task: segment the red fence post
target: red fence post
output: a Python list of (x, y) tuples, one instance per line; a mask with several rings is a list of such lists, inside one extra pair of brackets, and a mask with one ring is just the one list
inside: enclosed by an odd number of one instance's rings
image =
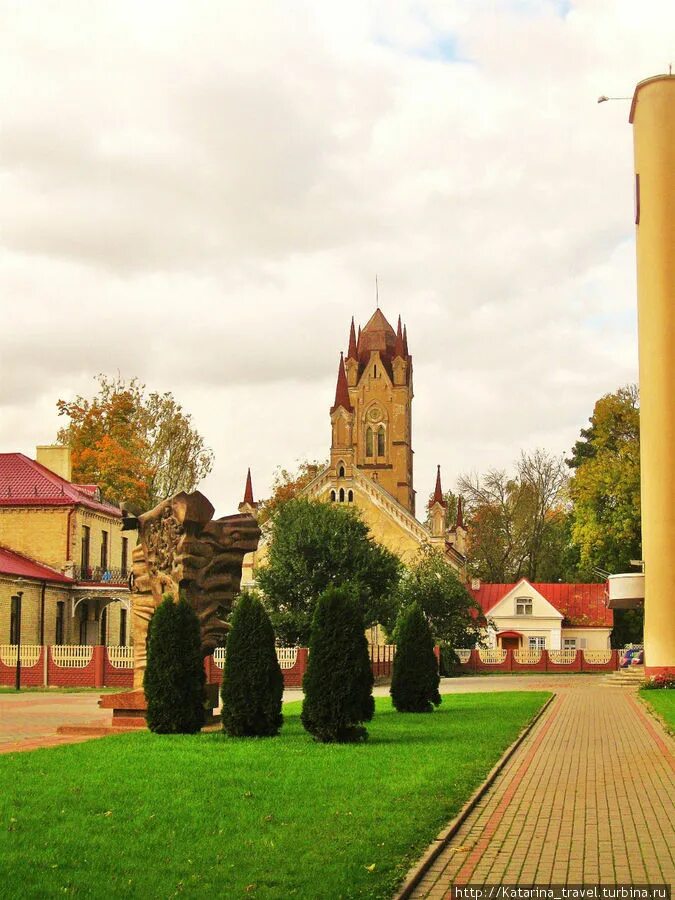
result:
[(93, 647), (94, 674), (93, 672), (94, 683), (92, 687), (99, 688), (104, 686), (104, 669), (105, 647), (99, 645)]

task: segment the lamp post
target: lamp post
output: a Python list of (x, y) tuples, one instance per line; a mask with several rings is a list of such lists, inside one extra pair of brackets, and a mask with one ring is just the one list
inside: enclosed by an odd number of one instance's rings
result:
[(16, 637), (17, 655), (15, 681), (15, 689), (20, 692), (21, 680), (21, 623), (22, 603), (23, 591), (18, 591), (12, 597), (12, 601), (16, 601)]

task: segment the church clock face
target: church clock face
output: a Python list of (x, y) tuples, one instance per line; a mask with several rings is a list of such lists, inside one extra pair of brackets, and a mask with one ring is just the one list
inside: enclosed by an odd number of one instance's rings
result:
[(367, 412), (367, 417), (369, 421), (374, 423), (378, 422), (382, 420), (383, 416), (382, 410), (378, 406), (374, 406)]

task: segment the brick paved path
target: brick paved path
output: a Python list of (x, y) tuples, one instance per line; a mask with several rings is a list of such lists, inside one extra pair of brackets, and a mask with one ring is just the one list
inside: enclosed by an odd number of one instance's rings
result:
[(416, 897), (443, 898), (452, 884), (516, 883), (672, 883), (675, 879), (675, 763), (672, 740), (643, 708), (634, 691), (585, 681), (562, 687), (552, 704), (411, 896)]

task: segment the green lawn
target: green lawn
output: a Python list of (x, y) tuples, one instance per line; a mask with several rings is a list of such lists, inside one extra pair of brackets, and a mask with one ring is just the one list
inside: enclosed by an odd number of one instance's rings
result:
[(653, 690), (655, 689), (643, 690), (640, 693), (641, 698), (651, 705), (656, 712), (664, 719), (671, 731), (675, 731), (675, 690), (669, 689)]
[(3, 896), (40, 898), (73, 894), (81, 896), (170, 897), (179, 892), (185, 896), (306, 898), (387, 897), (428, 843), (458, 810), (549, 695), (545, 692), (445, 695), (441, 708), (429, 715), (395, 713), (388, 698), (378, 699), (376, 717), (369, 726), (370, 740), (364, 745), (319, 745), (301, 729), (299, 702), (285, 706), (285, 724), (280, 738), (237, 740), (215, 733), (192, 736), (158, 736), (148, 733), (126, 734), (70, 746), (0, 756), (0, 852)]

